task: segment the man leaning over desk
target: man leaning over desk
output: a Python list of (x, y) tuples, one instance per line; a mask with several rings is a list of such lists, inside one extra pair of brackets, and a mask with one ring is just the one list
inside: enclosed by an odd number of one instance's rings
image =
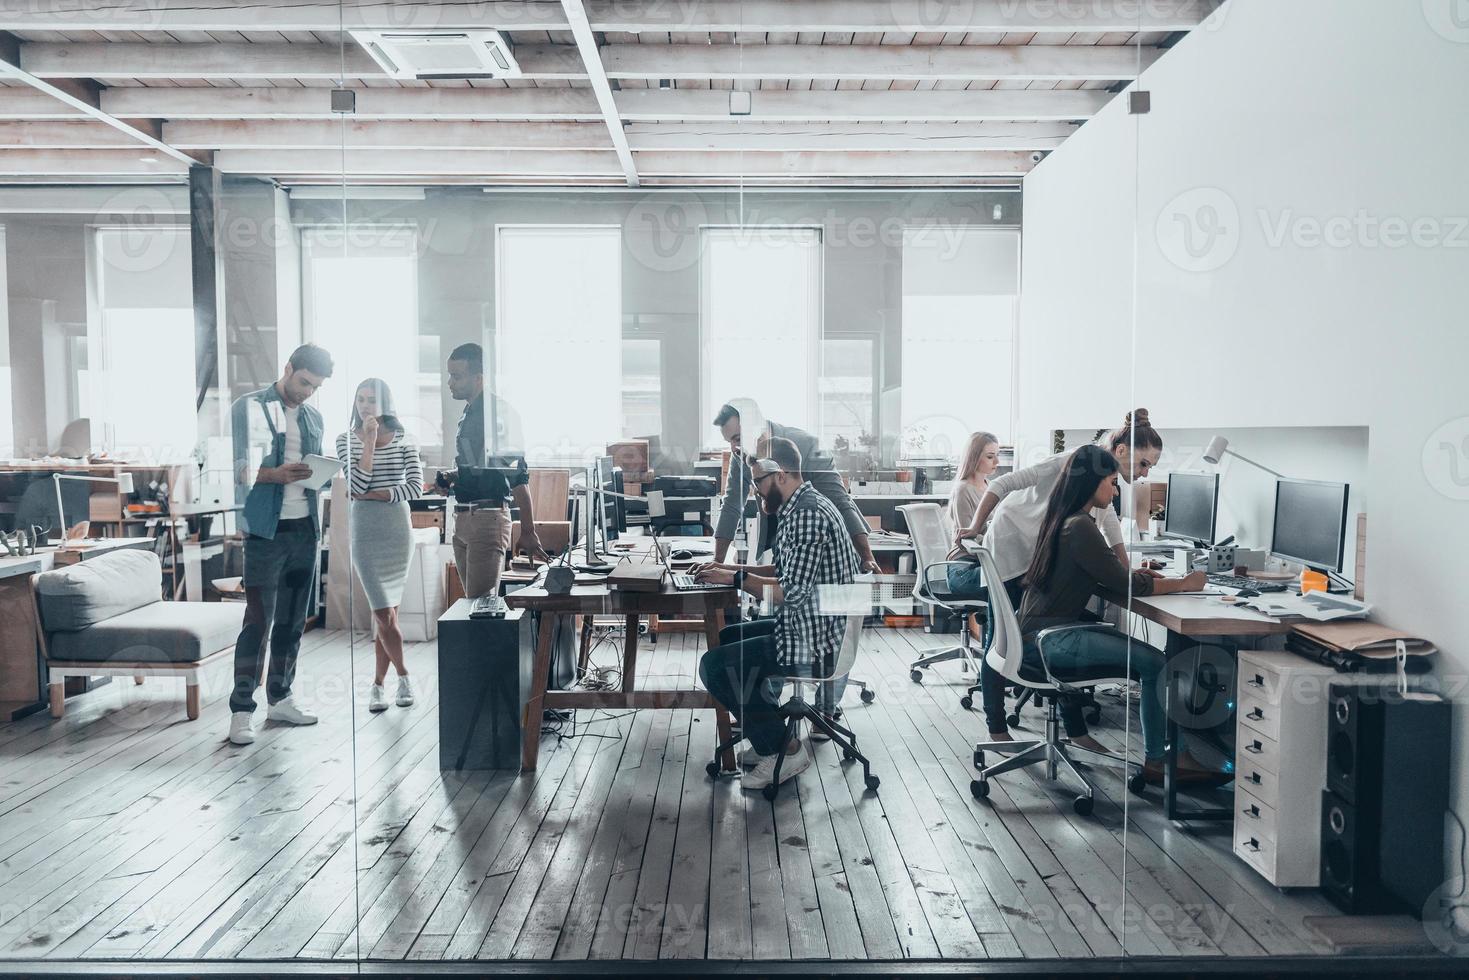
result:
[[(754, 399), (732, 399), (721, 408), (713, 423), (732, 449), (726, 488), (715, 532), (715, 562), (724, 561), (744, 513), (744, 503), (754, 486), (747, 454), (762, 455), (761, 443), (772, 438), (788, 439), (795, 447), (803, 463), (802, 477), (834, 506), (861, 560), (863, 571), (875, 573), (881, 571), (869, 544), (869, 527), (830, 461), (819, 453), (817, 439), (800, 429), (765, 420)], [(753, 560), (775, 539), (774, 519), (762, 514), (760, 541), (751, 545), (749, 558)]]

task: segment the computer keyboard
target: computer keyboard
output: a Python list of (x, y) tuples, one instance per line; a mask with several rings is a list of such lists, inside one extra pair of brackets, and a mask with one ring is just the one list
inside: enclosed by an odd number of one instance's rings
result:
[(1206, 577), (1208, 582), (1212, 585), (1242, 590), (1246, 589), (1261, 593), (1273, 593), (1286, 592), (1291, 588), (1289, 582), (1259, 580), (1223, 573), (1209, 573)]
[(693, 574), (684, 573), (672, 573), (670, 577), (674, 588), (679, 591), (699, 591), (720, 587), (705, 583), (698, 582)]
[(508, 612), (508, 607), (503, 598), (497, 595), (488, 595), (472, 599), (469, 616), (473, 619), (490, 618), (504, 618)]

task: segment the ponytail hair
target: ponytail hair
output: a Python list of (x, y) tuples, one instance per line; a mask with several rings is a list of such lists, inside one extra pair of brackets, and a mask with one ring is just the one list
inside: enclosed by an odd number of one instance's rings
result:
[(1161, 435), (1150, 425), (1148, 409), (1138, 408), (1127, 414), (1123, 426), (1113, 431), (1105, 437), (1104, 447), (1114, 452), (1119, 446), (1127, 446), (1131, 449), (1144, 450), (1160, 450), (1164, 447)]

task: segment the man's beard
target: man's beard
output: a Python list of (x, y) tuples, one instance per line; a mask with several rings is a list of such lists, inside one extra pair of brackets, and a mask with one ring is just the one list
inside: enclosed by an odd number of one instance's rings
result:
[(763, 512), (768, 515), (773, 515), (777, 513), (783, 502), (779, 494), (779, 489), (773, 486), (769, 489), (761, 492), (762, 506)]

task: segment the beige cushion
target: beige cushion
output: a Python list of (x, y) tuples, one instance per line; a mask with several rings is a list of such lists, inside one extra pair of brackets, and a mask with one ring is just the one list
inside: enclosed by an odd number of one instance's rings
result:
[(66, 567), (52, 570), (37, 576), (37, 594), (43, 626), (49, 632), (82, 630), (127, 612), (161, 601), (162, 568), (159, 558), (150, 551), (125, 550), (112, 552)]
[(48, 659), (54, 661), (171, 663), (176, 664), (195, 663), (211, 654), (234, 645), (240, 631), (245, 607), (243, 603), (167, 602), (160, 601), (121, 614), (84, 630), (52, 633), (48, 637)]

